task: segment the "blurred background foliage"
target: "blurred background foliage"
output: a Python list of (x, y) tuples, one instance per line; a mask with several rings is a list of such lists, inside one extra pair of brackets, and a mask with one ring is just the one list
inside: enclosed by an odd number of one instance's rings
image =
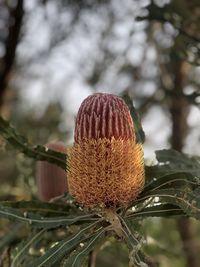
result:
[[(180, 151), (199, 155), (200, 147), (200, 31), (200, 0), (125, 0), (34, 0), (1, 0), (0, 5), (0, 113), (6, 119), (11, 120), (13, 125), (34, 144), (46, 144), (51, 141), (59, 140), (69, 144), (73, 142), (74, 117), (82, 100), (88, 95), (95, 92), (109, 92), (120, 95), (125, 92), (129, 94), (140, 114), (146, 136), (145, 149), (145, 156), (148, 162), (153, 161), (155, 150), (172, 147)], [(153, 219), (145, 220), (144, 227), (147, 241), (146, 250), (160, 267), (198, 267), (200, 260), (200, 228), (197, 222), (192, 220)], [(0, 177), (1, 181), (0, 200), (26, 200), (37, 198), (37, 189), (35, 183), (35, 162), (14, 151), (0, 139)], [(106, 244), (97, 257), (97, 266), (127, 266), (127, 250), (118, 243), (113, 241), (114, 245)], [(1, 220), (0, 237), (5, 235), (13, 225), (7, 225)], [(0, 266), (9, 248), (1, 247)], [(10, 264), (4, 262), (5, 267)]]

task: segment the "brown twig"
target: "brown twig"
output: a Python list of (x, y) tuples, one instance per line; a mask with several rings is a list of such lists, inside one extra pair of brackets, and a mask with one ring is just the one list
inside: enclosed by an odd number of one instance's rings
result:
[(89, 254), (88, 267), (95, 267), (96, 266), (96, 262), (97, 252), (96, 250), (92, 250)]

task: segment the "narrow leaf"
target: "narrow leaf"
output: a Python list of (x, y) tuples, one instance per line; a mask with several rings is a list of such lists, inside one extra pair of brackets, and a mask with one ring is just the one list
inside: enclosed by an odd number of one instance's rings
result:
[(11, 267), (14, 267), (21, 266), (20, 264), (22, 261), (26, 256), (28, 249), (32, 246), (36, 244), (40, 241), (42, 237), (45, 232), (45, 230), (38, 231), (40, 232), (35, 233), (24, 242), (23, 243), (18, 250), (12, 262)]
[(163, 188), (173, 188), (178, 187), (179, 189), (182, 187), (186, 187), (190, 188), (196, 187), (200, 185), (200, 178), (194, 177), (192, 174), (188, 173), (183, 173), (179, 172), (181, 173), (176, 173), (167, 175), (160, 177), (157, 179), (153, 179), (145, 185), (144, 189), (141, 195), (143, 195), (147, 194), (151, 191)]
[(138, 199), (137, 201), (142, 201), (146, 199), (151, 197), (155, 198), (156, 197), (160, 199), (160, 202), (163, 201), (166, 203), (174, 204), (180, 207), (187, 216), (193, 217), (197, 219), (200, 219), (200, 188), (198, 188), (193, 191), (189, 191), (189, 192), (177, 189), (166, 189), (156, 190), (151, 192), (145, 196)]
[(39, 215), (30, 213), (28, 212), (22, 212), (18, 210), (12, 208), (4, 207), (0, 206), (0, 216), (5, 218), (12, 219), (20, 221), (29, 223), (32, 227), (41, 228), (55, 228), (59, 226), (65, 226), (70, 225), (74, 223), (81, 222), (85, 223), (89, 221), (96, 221), (99, 219), (96, 217), (94, 217), (94, 214), (89, 214), (77, 216), (55, 217), (46, 217), (46, 218)]
[(138, 233), (134, 231), (133, 233), (132, 227), (131, 229), (128, 225), (128, 221), (126, 221), (126, 218), (121, 218), (123, 217), (119, 216), (123, 226), (123, 229), (122, 229), (125, 236), (125, 238), (128, 242), (130, 248), (131, 246), (132, 250), (134, 248), (136, 251), (140, 245), (141, 240), (142, 239), (137, 237)]
[(63, 264), (62, 267), (81, 267), (84, 260), (87, 256), (94, 248), (95, 247), (99, 237), (106, 231), (105, 227), (104, 229), (101, 229), (91, 236), (85, 243), (84, 247), (82, 248), (80, 248), (73, 252), (69, 257)]
[(166, 149), (164, 150), (160, 150), (155, 152), (159, 164), (152, 166), (146, 167), (146, 174), (147, 178), (154, 178), (154, 177), (158, 178), (163, 176), (166, 175), (177, 173), (188, 173), (198, 177), (200, 177), (200, 162), (197, 157), (192, 157), (188, 155), (171, 149), (167, 150)]
[(143, 130), (139, 116), (134, 106), (133, 107), (133, 102), (129, 95), (126, 93), (125, 92), (122, 96), (123, 99), (129, 108), (130, 112), (131, 115), (133, 120), (136, 134), (136, 139), (137, 143), (144, 143), (145, 139), (145, 134)]
[(157, 205), (143, 209), (142, 211), (134, 212), (129, 213), (126, 218), (129, 220), (130, 219), (140, 218), (142, 219), (148, 217), (163, 217), (182, 216), (186, 216), (186, 215), (183, 210), (179, 207), (175, 205), (171, 204), (157, 204)]
[(50, 214), (55, 216), (63, 215), (67, 215), (70, 213), (71, 216), (74, 210), (75, 211), (77, 216), (77, 208), (68, 203), (62, 204), (53, 203), (38, 201), (16, 201), (18, 202), (12, 201), (2, 201), (1, 203), (0, 201), (0, 206), (8, 207), (17, 209), (25, 212), (36, 212), (42, 215)]
[(28, 266), (31, 267), (49, 267), (61, 259), (66, 255), (70, 253), (75, 248), (81, 243), (79, 242), (84, 242), (86, 238), (88, 237), (84, 235), (87, 231), (97, 225), (98, 222), (95, 222), (84, 228), (80, 231), (74, 235), (57, 243), (55, 246), (50, 249), (41, 257), (37, 259), (32, 263)]
[(143, 242), (143, 239), (135, 230), (134, 233), (132, 227), (129, 227), (129, 223), (126, 218), (124, 218), (120, 217), (121, 222), (122, 221), (124, 237), (128, 247), (129, 251), (129, 257), (130, 261), (129, 262), (129, 266), (140, 267), (149, 267), (142, 261), (141, 261), (139, 256), (138, 253), (141, 247)]
[(29, 144), (27, 139), (16, 132), (14, 128), (10, 126), (10, 124), (2, 118), (0, 116), (0, 135), (7, 140), (7, 142), (11, 145), (17, 150), (23, 153), (27, 156), (31, 158), (33, 158), (37, 160), (47, 161), (55, 164), (66, 170), (66, 154), (61, 153), (47, 148), (40, 145), (34, 147)]

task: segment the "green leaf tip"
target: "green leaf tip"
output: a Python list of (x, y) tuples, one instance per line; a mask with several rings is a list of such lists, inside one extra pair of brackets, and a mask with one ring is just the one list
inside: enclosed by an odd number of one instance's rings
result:
[(145, 134), (141, 124), (141, 121), (138, 113), (133, 105), (133, 102), (129, 95), (127, 93), (123, 93), (121, 96), (122, 98), (125, 102), (129, 108), (131, 116), (132, 117), (135, 129), (136, 139), (137, 143), (144, 143), (145, 139)]

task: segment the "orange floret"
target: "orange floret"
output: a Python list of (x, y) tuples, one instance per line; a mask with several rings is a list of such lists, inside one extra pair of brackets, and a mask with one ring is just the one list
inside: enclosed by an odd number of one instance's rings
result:
[(79, 144), (75, 144), (71, 150), (69, 158), (70, 168), (68, 179), (69, 192), (73, 195), (78, 203), (88, 207), (99, 206), (104, 207), (121, 205), (125, 205), (134, 200), (142, 190), (144, 185), (144, 169), (143, 152), (141, 144), (134, 144), (133, 140), (107, 139), (106, 138), (97, 140), (91, 139), (85, 140)]

